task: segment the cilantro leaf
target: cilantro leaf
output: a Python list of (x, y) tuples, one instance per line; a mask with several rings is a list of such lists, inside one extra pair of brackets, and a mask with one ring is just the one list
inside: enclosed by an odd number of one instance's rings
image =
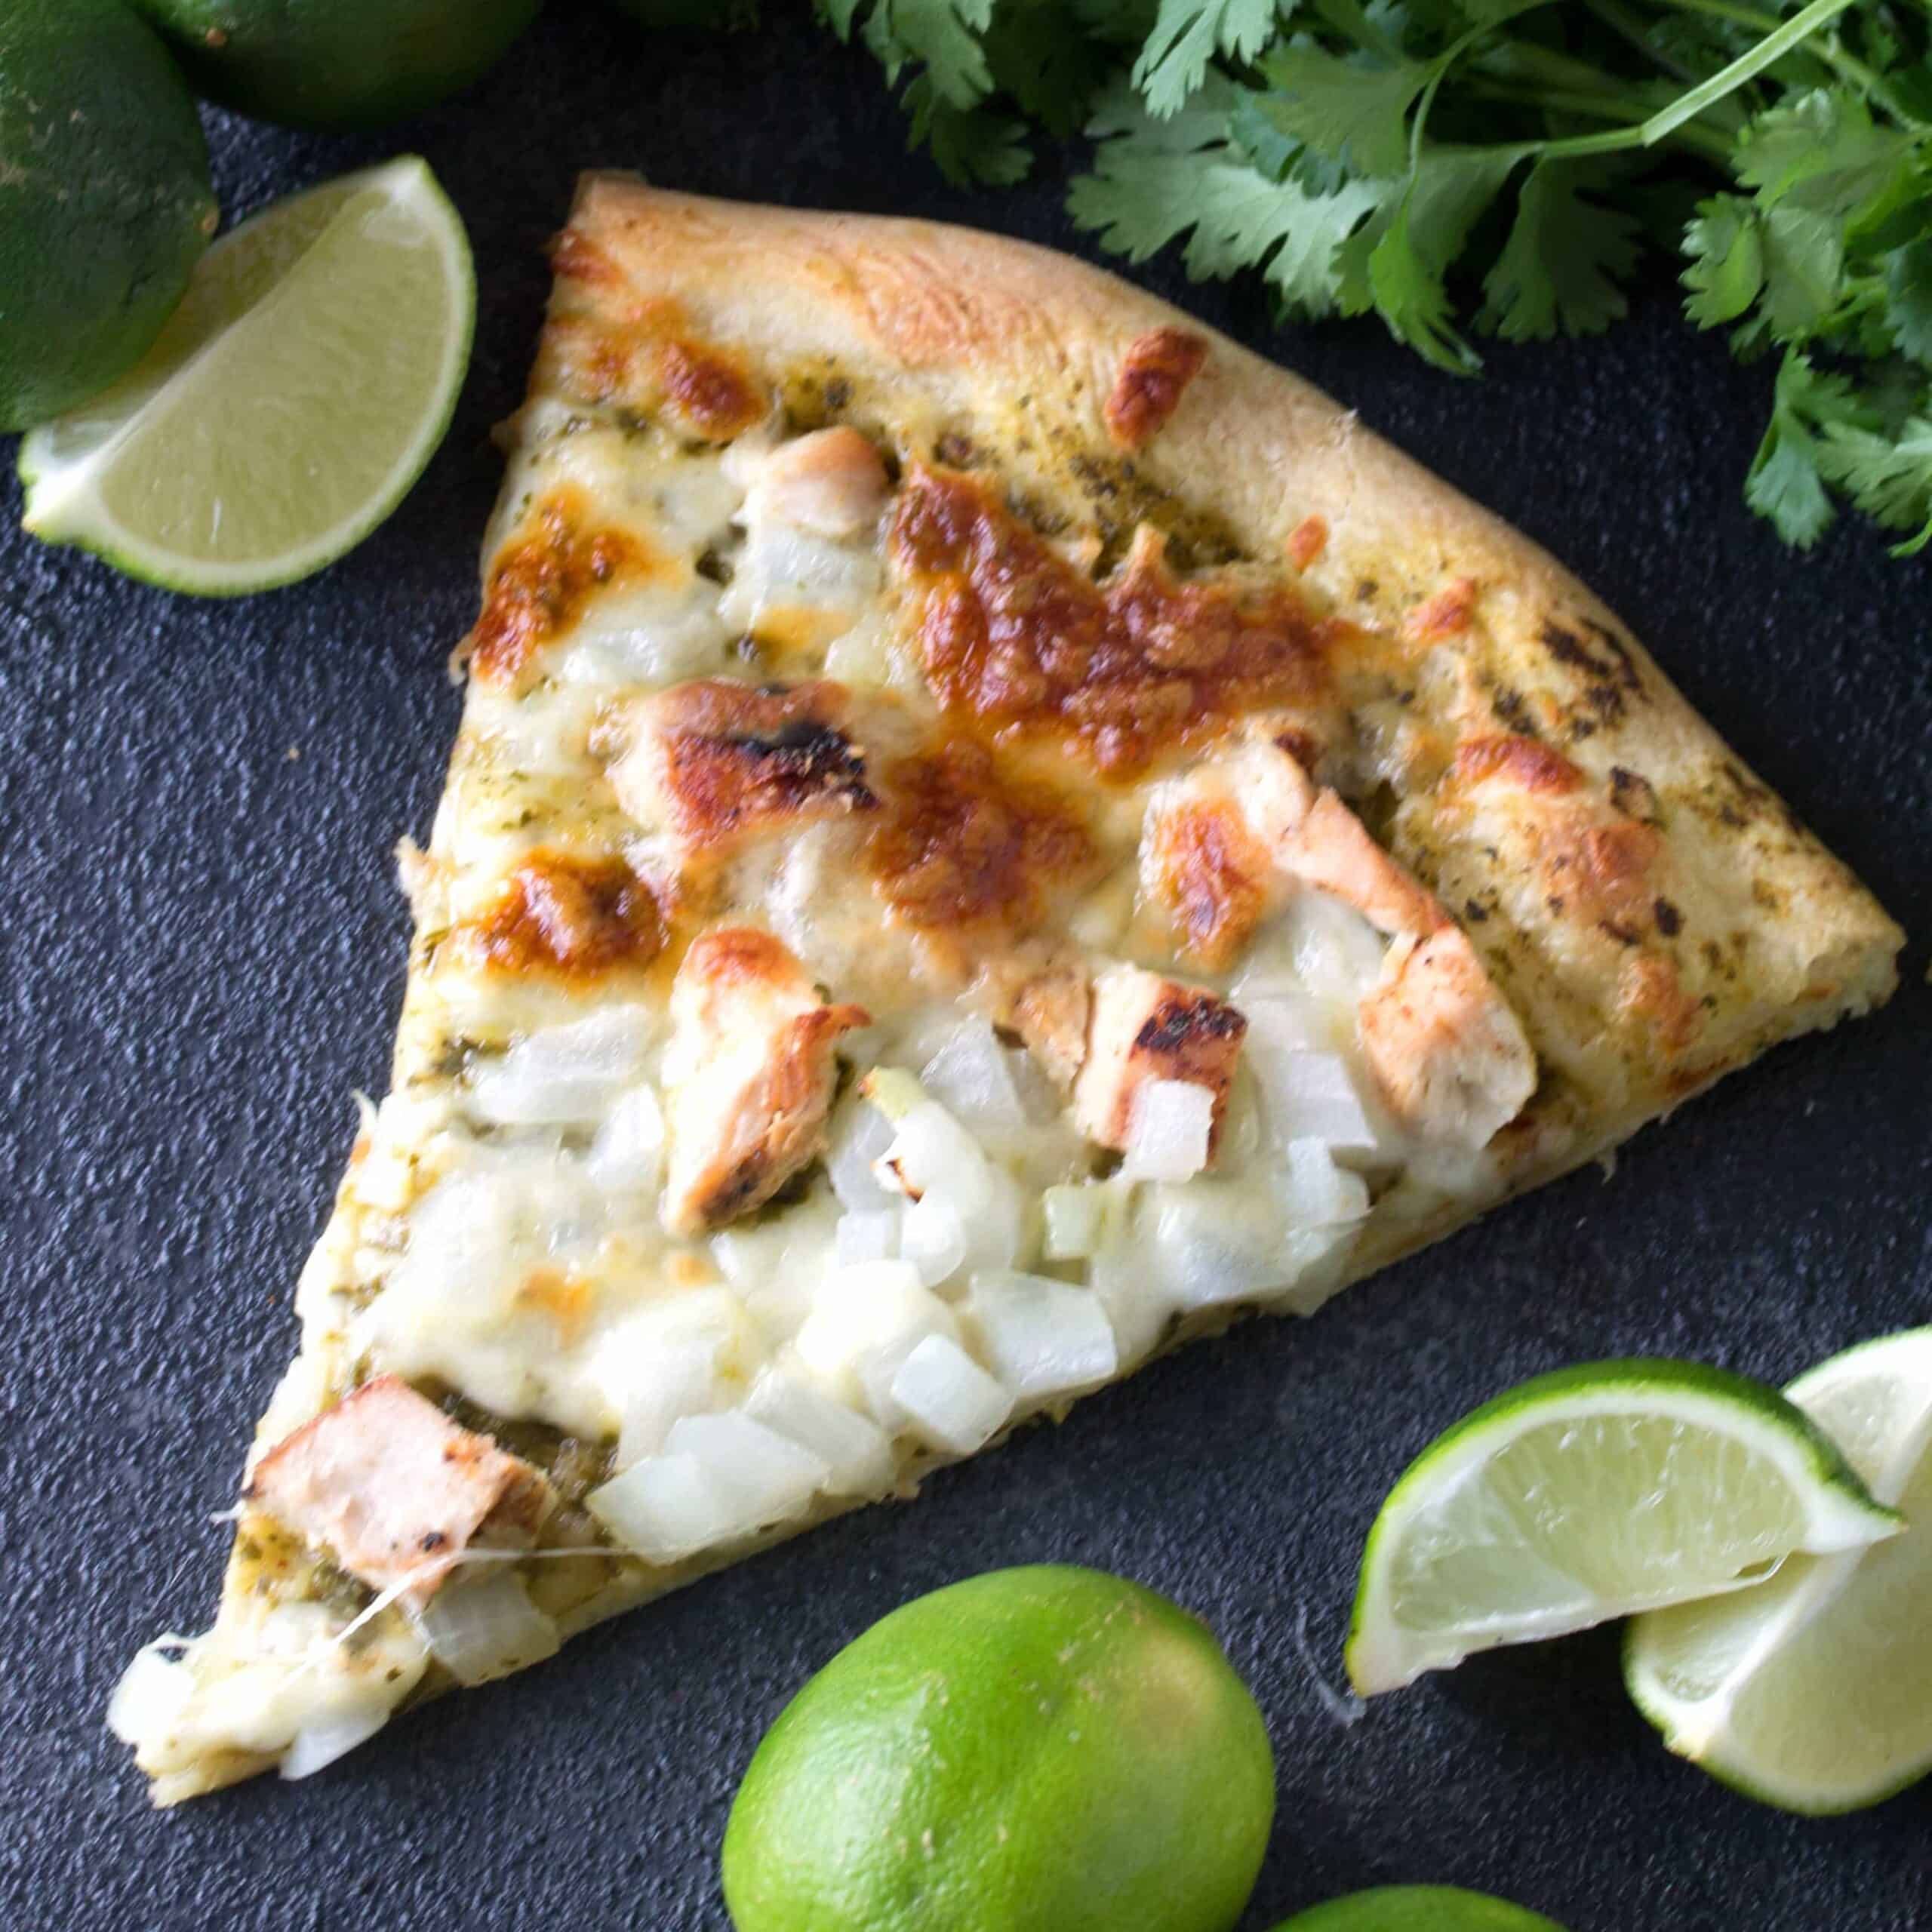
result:
[(1155, 115), (1165, 117), (1177, 111), (1201, 85), (1212, 58), (1218, 51), (1245, 64), (1262, 50), (1276, 24), (1276, 0), (1161, 0), (1158, 15), (1132, 68), (1131, 78)]
[(1614, 182), (1618, 171), (1586, 161), (1538, 161), (1520, 190), (1517, 215), (1506, 241), (1484, 283), (1485, 300), (1475, 325), (1513, 341), (1548, 338), (1559, 331), (1574, 334), (1600, 333), (1627, 312), (1628, 302), (1618, 283), (1630, 274), (1638, 259), (1640, 223), (1629, 214), (1584, 197), (1586, 190)]
[(1912, 137), (1897, 129), (1875, 126), (1867, 103), (1841, 88), (1817, 89), (1758, 115), (1741, 133), (1733, 171), (1741, 184), (1755, 190), (1758, 206), (1768, 210), (1786, 202), (1840, 220), (1854, 216), (1881, 198), (1910, 166), (1915, 146)]
[(1186, 233), (1189, 236), (1183, 260), (1191, 278), (1224, 277), (1250, 267), (1262, 270), (1290, 313), (1312, 318), (1332, 312), (1337, 297), (1337, 251), (1358, 224), (1377, 206), (1384, 190), (1362, 183), (1349, 183), (1333, 195), (1312, 195), (1292, 182), (1276, 182), (1247, 163), (1227, 139), (1228, 103), (1233, 91), (1223, 87), (1199, 95), (1177, 118), (1156, 121), (1140, 103), (1115, 95), (1107, 102), (1089, 130), (1099, 136), (1092, 171), (1073, 183), (1068, 205), (1078, 226), (1099, 231), (1102, 246), (1139, 261)]
[(1305, 37), (1260, 63), (1269, 89), (1254, 99), (1254, 109), (1281, 134), (1359, 174), (1372, 178), (1398, 177), (1409, 159), (1408, 111), (1431, 77), (1428, 65), (1404, 59), (1384, 60), (1365, 55), (1349, 60), (1328, 52)]
[(1473, 226), (1523, 155), (1521, 148), (1435, 146), (1425, 149), (1400, 193), (1390, 198), (1345, 244), (1337, 257), (1341, 278), (1337, 300), (1343, 314), (1357, 314), (1373, 306), (1392, 334), (1438, 367), (1457, 373), (1474, 373), (1481, 360), (1452, 326), (1445, 275)]
[(1759, 217), (1765, 284), (1761, 300), (1763, 314), (1772, 336), (1783, 341), (1801, 339), (1810, 334), (1832, 311), (1838, 298), (1844, 256), (1843, 226), (1830, 214), (1786, 202)]
[(823, 14), (841, 38), (850, 39), (855, 29), (883, 67), (889, 82), (896, 82), (908, 66), (921, 66), (935, 97), (959, 109), (971, 108), (991, 93), (993, 84), (983, 42), (997, 0), (817, 0)]
[(940, 171), (955, 183), (1008, 186), (1023, 180), (1031, 169), (1032, 155), (1023, 123), (979, 106), (963, 109), (940, 94), (928, 71), (920, 74), (907, 85), (903, 99), (909, 117), (909, 146), (928, 146)]
[(1776, 380), (1772, 417), (1747, 475), (1744, 492), (1750, 507), (1769, 519), (1786, 542), (1807, 549), (1821, 537), (1836, 517), (1821, 471), (1822, 436), (1828, 425), (1868, 432), (1873, 427), (1868, 413), (1844, 377), (1816, 369), (1801, 352), (1789, 349), (1783, 358)]
[(1756, 300), (1765, 281), (1763, 242), (1755, 209), (1741, 197), (1724, 194), (1699, 203), (1697, 217), (1685, 229), (1683, 248), (1691, 260), (1680, 278), (1691, 293), (1684, 305), (1687, 315), (1700, 328), (1719, 326), (1743, 315)]
[(1885, 315), (1898, 349), (1921, 363), (1932, 367), (1932, 232), (1891, 252), (1884, 260)]
[(1826, 424), (1819, 466), (1846, 491), (1858, 507), (1890, 528), (1915, 529), (1915, 534), (1894, 549), (1897, 556), (1915, 555), (1932, 541), (1932, 417), (1921, 414), (1909, 420), (1894, 438), (1847, 422), (1833, 421)]

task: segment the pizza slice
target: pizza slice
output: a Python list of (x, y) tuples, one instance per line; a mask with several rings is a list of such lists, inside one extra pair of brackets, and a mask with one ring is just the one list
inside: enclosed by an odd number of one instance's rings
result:
[(1310, 1311), (1347, 1282), (1604, 1150), (1777, 1040), (1866, 1010), (1890, 991), (1900, 934), (1878, 906), (1695, 715), (1613, 615), (1539, 550), (1378, 441), (1311, 388), (1103, 272), (1008, 241), (920, 223), (724, 205), (593, 176), (555, 247), (554, 297), (487, 552), (462, 729), (428, 848), (402, 852), (416, 933), (389, 1095), (365, 1117), (334, 1211), (297, 1289), (302, 1346), (256, 1435), (215, 1626), (137, 1658), (111, 1713), (165, 1804), (266, 1768), (312, 1771), (420, 1698), (536, 1662), (574, 1632), (843, 1509), (913, 1491), (927, 1473), (1250, 1309)]

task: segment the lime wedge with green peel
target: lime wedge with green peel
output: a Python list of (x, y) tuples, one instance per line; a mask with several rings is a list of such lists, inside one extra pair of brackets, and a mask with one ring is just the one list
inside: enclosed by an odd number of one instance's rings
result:
[(1592, 1364), (1531, 1380), (1479, 1408), (1441, 1437), (1410, 1466), (1385, 1503), (1367, 1537), (1346, 1653), (1349, 1676), (1364, 1695), (1395, 1688), (1481, 1650), (1571, 1632), (1627, 1614), (1747, 1587), (1793, 1552), (1859, 1549), (1895, 1532), (1898, 1518), (1874, 1500), (1830, 1440), (1783, 1397), (1754, 1380), (1710, 1367), (1661, 1358)]
[(1563, 1932), (1554, 1921), (1508, 1901), (1455, 1887), (1435, 1886), (1394, 1886), (1377, 1887), (1336, 1899), (1299, 1914), (1275, 1928), (1274, 1932)]
[(1909, 1527), (1885, 1543), (1835, 1555), (1792, 1558), (1771, 1580), (1734, 1596), (1651, 1614), (1632, 1622), (1626, 1646), (1626, 1680), (1634, 1700), (1675, 1750), (1749, 1796), (1807, 1814), (1844, 1811), (1876, 1802), (1932, 1771), (1932, 1329), (1919, 1329), (1868, 1343), (1827, 1361), (1789, 1386), (1788, 1397), (1833, 1436), (1876, 1497), (1902, 1512)]
[(324, 567), (352, 546), (392, 512), (423, 468), (445, 431), (467, 364), (475, 311), (474, 275), (462, 222), (423, 161), (408, 156), (272, 205), (214, 245), (198, 265), (184, 300), (147, 355), (113, 389), (26, 436), (20, 452), (26, 528), (48, 541), (81, 545), (140, 579), (204, 595), (235, 595), (294, 580)]

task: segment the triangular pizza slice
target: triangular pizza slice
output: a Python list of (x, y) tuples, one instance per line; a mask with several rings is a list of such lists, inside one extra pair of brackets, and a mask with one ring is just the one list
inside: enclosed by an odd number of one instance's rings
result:
[(112, 1713), (166, 1804), (266, 1768), (312, 1770), (424, 1696), (534, 1663), (584, 1626), (927, 1473), (1249, 1309), (1300, 1311), (1512, 1194), (1589, 1160), (1776, 1041), (1866, 1009), (1890, 989), (1897, 929), (1690, 709), (1613, 615), (1537, 549), (1385, 445), (1312, 389), (1105, 273), (1007, 240), (925, 224), (724, 205), (592, 177), (555, 249), (555, 294), (486, 553), (463, 725), (428, 848), (404, 852), (416, 935), (389, 1096), (365, 1118), (331, 1218), (298, 1288), (302, 1346), (257, 1433), (214, 1628), (137, 1659)]

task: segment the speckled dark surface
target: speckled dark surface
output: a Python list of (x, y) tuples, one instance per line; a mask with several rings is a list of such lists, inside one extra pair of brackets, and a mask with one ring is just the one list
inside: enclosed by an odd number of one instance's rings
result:
[(158, 1817), (100, 1716), (126, 1656), (160, 1628), (200, 1628), (213, 1603), (239, 1449), (294, 1339), (288, 1294), (349, 1138), (351, 1087), (380, 1090), (405, 953), (391, 845), (427, 826), (457, 708), (441, 663), (472, 613), (475, 547), (499, 473), (485, 432), (518, 398), (546, 285), (540, 250), (584, 164), (635, 165), (666, 183), (747, 197), (955, 216), (1074, 246), (1049, 182), (1009, 195), (962, 196), (912, 159), (869, 63), (800, 30), (728, 42), (648, 41), (615, 17), (558, 5), (481, 92), (398, 131), (336, 142), (216, 121), (219, 185), (230, 211), (406, 146), (428, 155), (471, 226), (483, 293), (476, 357), (453, 433), (401, 513), (350, 558), (306, 585), (237, 605), (198, 604), (124, 583), (89, 559), (0, 536), (0, 837), (5, 851), (5, 1116), (0, 1122), (0, 1923), (26, 1927), (723, 1927), (714, 1858), (732, 1789), (759, 1733), (805, 1675), (904, 1598), (983, 1567), (1053, 1557), (1109, 1566), (1170, 1592), (1210, 1618), (1263, 1701), (1280, 1755), (1280, 1816), (1248, 1928), (1356, 1884), (1433, 1878), (1508, 1892), (1583, 1932), (1897, 1932), (1932, 1924), (1932, 1786), (1858, 1818), (1810, 1823), (1759, 1810), (1670, 1759), (1623, 1700), (1607, 1635), (1488, 1659), (1380, 1703), (1352, 1730), (1326, 1715), (1294, 1632), (1333, 1677), (1361, 1535), (1405, 1460), (1467, 1405), (1523, 1374), (1606, 1352), (1670, 1349), (1783, 1379), (1850, 1340), (1932, 1317), (1932, 1008), (1922, 982), (1932, 905), (1932, 671), (1925, 563), (1890, 563), (1869, 531), (1845, 528), (1808, 560), (1786, 553), (1737, 500), (1766, 387), (1654, 303), (1608, 340), (1499, 355), (1479, 386), (1427, 372), (1370, 324), (1272, 335), (1258, 299), (1146, 278), (1312, 376), (1428, 463), (1548, 543), (1618, 605), (1698, 705), (1870, 882), (1912, 934), (1906, 990), (1881, 1017), (1779, 1052), (1631, 1147), (1614, 1179), (1574, 1177), (1348, 1295), (1311, 1323), (1255, 1325), (1178, 1358), (931, 1487), (918, 1506), (853, 1518), (591, 1636), (536, 1673), (423, 1711), (305, 1786), (263, 1781)]

